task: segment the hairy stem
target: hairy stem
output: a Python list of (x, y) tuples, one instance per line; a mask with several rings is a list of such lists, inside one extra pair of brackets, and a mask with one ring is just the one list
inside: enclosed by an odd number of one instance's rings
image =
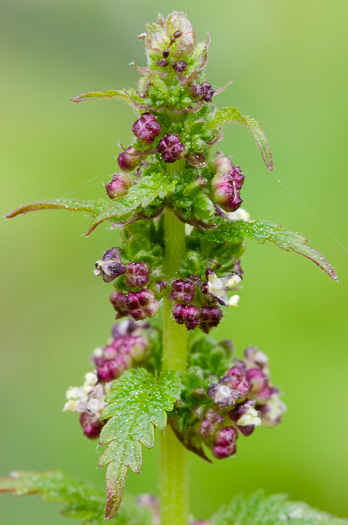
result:
[[(189, 517), (188, 500), (188, 478), (187, 451), (173, 433), (172, 429), (168, 426), (165, 433), (161, 433), (160, 450), (160, 477), (161, 509), (161, 525), (187, 525)], [(162, 370), (186, 370), (187, 360), (187, 331), (185, 326), (175, 323), (171, 316), (171, 304), (165, 299), (164, 310)], [(185, 255), (185, 225), (177, 219), (171, 209), (165, 208), (165, 251), (164, 264), (166, 280), (172, 279), (176, 274)]]

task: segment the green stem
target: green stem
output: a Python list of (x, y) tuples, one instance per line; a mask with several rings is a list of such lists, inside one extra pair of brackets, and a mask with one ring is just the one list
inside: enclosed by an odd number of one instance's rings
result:
[[(168, 425), (164, 433), (161, 433), (160, 442), (160, 479), (161, 521), (162, 525), (188, 525), (189, 514), (188, 501), (188, 475), (187, 452)], [(174, 322), (171, 315), (171, 306), (169, 301), (165, 299), (164, 310), (162, 370), (186, 370), (187, 362), (187, 331), (185, 327)], [(164, 261), (165, 277), (169, 282), (176, 274), (186, 253), (185, 242), (185, 225), (176, 218), (172, 210), (165, 208), (165, 252)]]

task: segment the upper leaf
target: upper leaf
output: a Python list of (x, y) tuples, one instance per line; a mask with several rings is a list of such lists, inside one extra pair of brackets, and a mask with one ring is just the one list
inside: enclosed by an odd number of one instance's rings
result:
[[(0, 492), (11, 492), (16, 496), (20, 496), (41, 493), (43, 502), (51, 502), (58, 501), (66, 503), (61, 513), (67, 517), (80, 518), (83, 525), (102, 525), (104, 522), (104, 517), (105, 495), (103, 490), (94, 485), (75, 480), (66, 474), (59, 470), (45, 472), (37, 472), (21, 471), (11, 473), (9, 477), (0, 479)], [(128, 499), (123, 506), (121, 511), (114, 520), (115, 525), (150, 525), (152, 522), (150, 513), (146, 509), (138, 507)]]
[(91, 100), (112, 99), (122, 100), (129, 103), (129, 98), (124, 90), (107, 90), (100, 92), (90, 92), (81, 94), (71, 99), (73, 102), (77, 103), (82, 102), (86, 102)]
[(71, 211), (84, 211), (91, 215), (96, 216), (108, 207), (108, 203), (102, 199), (96, 201), (92, 201), (73, 199), (66, 200), (62, 199), (57, 199), (53, 200), (48, 200), (40, 201), (29, 204), (23, 205), (10, 212), (6, 216), (6, 218), (10, 218), (33, 211), (56, 209), (61, 209)]
[(347, 520), (337, 518), (330, 515), (311, 508), (306, 504), (301, 502), (289, 502), (286, 495), (279, 494), (266, 497), (262, 492), (258, 492), (246, 500), (240, 496), (236, 498), (228, 505), (223, 506), (217, 514), (212, 518), (212, 525), (279, 525), (283, 523), (287, 525), (348, 525)]
[(139, 208), (143, 209), (150, 205), (157, 197), (164, 199), (168, 193), (172, 192), (175, 188), (176, 182), (170, 180), (164, 175), (160, 173), (156, 173), (150, 176), (145, 176), (136, 184), (130, 188), (125, 196), (114, 200), (110, 206), (99, 214), (91, 224), (86, 234), (88, 236), (98, 225), (107, 220), (124, 218), (130, 213), (135, 211)]
[(208, 128), (214, 129), (224, 125), (238, 123), (244, 124), (252, 134), (261, 152), (263, 159), (268, 170), (272, 171), (274, 167), (272, 154), (268, 140), (262, 128), (261, 123), (249, 116), (242, 115), (238, 109), (233, 107), (223, 108), (217, 111), (208, 125)]
[(106, 507), (105, 519), (111, 519), (117, 511), (121, 503), (125, 476), (129, 466), (136, 473), (140, 472), (142, 463), (141, 443), (148, 448), (152, 448), (154, 443), (154, 425), (162, 430), (165, 428), (167, 419), (166, 412), (171, 411), (174, 403), (180, 394), (180, 380), (174, 372), (168, 372), (162, 375), (158, 381), (154, 376), (144, 369), (134, 369), (124, 373), (121, 378), (113, 383), (111, 393), (105, 398), (109, 404), (102, 413), (102, 419), (111, 418), (103, 428), (100, 439), (100, 444), (108, 444), (108, 447), (100, 459), (99, 466), (108, 465), (106, 477), (108, 499)]
[(272, 242), (285, 251), (293, 251), (311, 260), (326, 272), (332, 279), (337, 280), (337, 274), (332, 266), (320, 252), (308, 245), (308, 239), (298, 233), (285, 230), (282, 226), (266, 221), (257, 221), (247, 222), (238, 220), (225, 222), (218, 227), (206, 233), (206, 239), (219, 242), (232, 242), (235, 244), (242, 242), (244, 238), (248, 238), (262, 244), (267, 240)]

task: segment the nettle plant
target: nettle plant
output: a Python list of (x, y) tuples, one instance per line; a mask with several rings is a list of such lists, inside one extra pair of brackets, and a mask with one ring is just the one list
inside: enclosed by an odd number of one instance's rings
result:
[[(65, 501), (64, 514), (90, 525), (102, 524), (105, 518), (116, 524), (141, 525), (184, 525), (189, 523), (223, 525), (344, 523), (344, 521), (313, 510), (301, 503), (291, 503), (282, 495), (267, 497), (259, 492), (247, 500), (238, 497), (208, 521), (195, 522), (190, 516), (188, 506), (187, 450), (208, 461), (227, 459), (236, 454), (238, 440), (250, 437), (259, 426), (272, 427), (280, 423), (285, 407), (279, 391), (271, 379), (267, 355), (251, 346), (238, 358), (230, 340), (216, 341), (209, 334), (221, 322), (226, 309), (237, 307), (243, 274), (241, 260), (247, 238), (262, 244), (270, 240), (284, 250), (298, 253), (317, 263), (332, 279), (337, 280), (336, 272), (323, 256), (309, 245), (305, 238), (267, 221), (250, 220), (249, 214), (241, 208), (241, 193), (245, 176), (222, 151), (213, 152), (213, 146), (222, 139), (223, 126), (238, 123), (245, 125), (253, 135), (268, 169), (273, 170), (272, 152), (259, 122), (231, 107), (218, 109), (212, 100), (225, 88), (215, 89), (206, 79), (209, 40), (197, 44), (196, 34), (183, 12), (174, 12), (166, 18), (160, 17), (139, 38), (145, 42), (147, 67), (135, 67), (141, 77), (136, 89), (85, 93), (72, 100), (77, 103), (91, 100), (114, 99), (127, 102), (137, 114), (132, 130), (132, 143), (118, 155), (119, 169), (106, 186), (107, 199), (94, 201), (66, 200), (42, 201), (20, 207), (6, 216), (13, 217), (32, 211), (47, 209), (62, 209), (87, 213), (92, 219), (87, 236), (102, 222), (121, 233), (120, 246), (110, 246), (95, 264), (94, 274), (109, 285), (111, 305), (117, 315), (108, 344), (92, 352), (90, 370), (86, 373), (82, 387), (69, 387), (64, 409), (78, 414), (83, 433), (87, 438), (96, 439), (105, 447), (99, 461), (99, 467), (106, 466), (106, 497), (102, 489), (74, 480), (60, 471), (39, 472), (16, 472), (0, 481), (0, 489), (17, 495), (42, 493), (45, 501)], [(160, 500), (146, 494), (135, 501), (126, 497), (122, 504), (124, 481), (128, 468), (138, 474), (142, 465), (142, 446), (153, 448), (155, 426), (160, 430)]]

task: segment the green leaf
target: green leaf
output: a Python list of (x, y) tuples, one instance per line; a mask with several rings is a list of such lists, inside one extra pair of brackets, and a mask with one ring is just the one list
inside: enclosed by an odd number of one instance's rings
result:
[[(11, 473), (8, 478), (0, 478), (0, 492), (11, 492), (16, 496), (21, 496), (35, 494), (42, 494), (42, 502), (65, 502), (62, 513), (65, 517), (80, 518), (82, 525), (104, 525), (104, 517), (105, 494), (102, 489), (92, 484), (75, 480), (60, 470), (53, 470), (46, 472), (38, 472), (20, 471)], [(146, 509), (138, 507), (135, 503), (130, 500), (126, 500), (117, 516), (112, 522), (116, 525), (150, 525), (152, 522), (151, 515)]]
[(250, 222), (238, 221), (230, 221), (222, 223), (222, 225), (206, 233), (206, 238), (210, 241), (240, 243), (245, 237), (264, 245), (265, 241), (271, 241), (285, 251), (293, 251), (311, 260), (327, 273), (332, 279), (337, 280), (337, 274), (332, 266), (320, 252), (308, 245), (308, 239), (298, 233), (285, 230), (282, 226), (266, 221), (254, 221)]
[(106, 419), (111, 418), (103, 428), (100, 439), (100, 444), (108, 444), (108, 448), (100, 458), (99, 466), (108, 465), (106, 479), (108, 498), (106, 509), (106, 519), (111, 519), (117, 511), (122, 501), (124, 481), (128, 466), (135, 473), (140, 473), (142, 462), (141, 443), (148, 448), (152, 448), (154, 443), (154, 425), (164, 431), (167, 420), (166, 412), (171, 411), (176, 400), (180, 395), (180, 380), (174, 372), (165, 372), (157, 382), (155, 377), (144, 369), (134, 369), (124, 373), (119, 380), (114, 381), (111, 393), (105, 398), (109, 404), (102, 413), (102, 418)]
[(86, 234), (88, 236), (98, 225), (107, 220), (124, 218), (128, 214), (135, 211), (140, 207), (142, 212), (148, 205), (158, 197), (164, 199), (168, 193), (174, 191), (176, 183), (176, 181), (169, 180), (166, 176), (161, 173), (156, 173), (150, 176), (145, 176), (136, 184), (129, 189), (127, 195), (113, 201), (112, 205), (100, 213), (91, 224)]
[(81, 94), (71, 99), (71, 101), (75, 103), (86, 102), (91, 100), (114, 99), (120, 100), (130, 103), (130, 98), (124, 90), (107, 90), (100, 92), (90, 92)]
[(260, 491), (246, 499), (240, 496), (236, 498), (228, 505), (223, 506), (212, 519), (212, 525), (280, 525), (284, 523), (284, 525), (347, 525), (348, 521), (343, 519), (336, 518), (326, 513), (321, 512), (311, 508), (307, 504), (300, 502), (289, 502), (286, 495), (278, 494), (267, 497)]
[(40, 201), (29, 204), (23, 205), (12, 211), (7, 214), (5, 218), (12, 218), (19, 215), (34, 211), (45, 210), (51, 210), (61, 209), (71, 211), (79, 211), (86, 212), (91, 215), (96, 216), (108, 207), (108, 203), (102, 199), (95, 201), (91, 201), (72, 199), (67, 200), (61, 199), (56, 199), (54, 200), (50, 200)]
[(261, 123), (249, 116), (242, 115), (238, 109), (233, 107), (223, 108), (217, 111), (208, 125), (208, 129), (214, 129), (221, 126), (229, 124), (240, 123), (244, 124), (249, 130), (253, 136), (259, 148), (266, 166), (269, 171), (272, 171), (274, 167), (272, 154), (269, 143), (265, 134), (262, 129)]

